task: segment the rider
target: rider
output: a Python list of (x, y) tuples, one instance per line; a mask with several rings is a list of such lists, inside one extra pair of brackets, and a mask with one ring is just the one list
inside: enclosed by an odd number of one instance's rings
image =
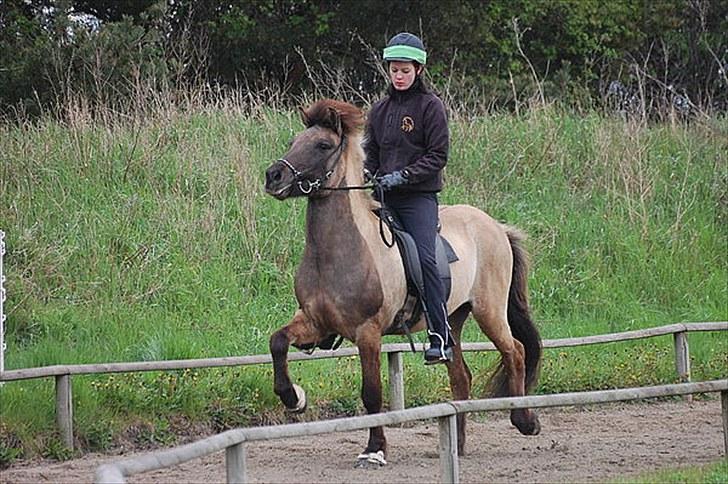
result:
[(449, 133), (447, 117), (443, 103), (425, 84), (422, 76), (426, 60), (426, 52), (422, 41), (413, 34), (402, 32), (392, 37), (383, 53), (391, 83), (386, 96), (372, 106), (368, 118), (365, 147), (365, 176), (376, 176), (380, 185), (386, 192), (386, 206), (397, 214), (406, 231), (411, 234), (417, 246), (424, 280), (426, 315), (430, 345), (425, 352), (425, 363), (430, 364), (451, 361), (453, 341), (450, 336), (444, 290), (436, 265), (435, 248), (438, 219), (438, 193), (443, 187), (442, 171), (447, 162), (449, 147)]

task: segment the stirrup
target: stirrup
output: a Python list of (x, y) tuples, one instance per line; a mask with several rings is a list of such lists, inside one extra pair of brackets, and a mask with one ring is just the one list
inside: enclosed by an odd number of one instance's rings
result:
[(425, 350), (424, 356), (426, 365), (431, 365), (441, 363), (451, 362), (453, 359), (453, 352), (452, 347), (448, 347), (443, 350), (439, 348), (435, 347), (431, 347)]

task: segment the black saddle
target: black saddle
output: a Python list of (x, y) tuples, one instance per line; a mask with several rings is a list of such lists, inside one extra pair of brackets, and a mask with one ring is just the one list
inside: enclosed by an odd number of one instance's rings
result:
[[(407, 295), (403, 305), (396, 315), (392, 323), (383, 334), (409, 334), (410, 329), (418, 322), (422, 315), (425, 299), (424, 283), (418, 251), (413, 237), (405, 231), (401, 222), (396, 215), (385, 207), (373, 211), (388, 225), (393, 235), (402, 258), (407, 282)], [(449, 298), (452, 286), (450, 269), (449, 264), (459, 259), (451, 245), (446, 239), (439, 234), (440, 227), (438, 225), (438, 234), (436, 240), (436, 261), (438, 270), (445, 292), (445, 301)]]

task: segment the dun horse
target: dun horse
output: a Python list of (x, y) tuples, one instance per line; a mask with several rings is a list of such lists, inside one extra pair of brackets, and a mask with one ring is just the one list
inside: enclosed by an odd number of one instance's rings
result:
[[(270, 346), (274, 367), (274, 391), (289, 410), (304, 411), (307, 397), (301, 387), (292, 383), (286, 362), (289, 345), (299, 348), (312, 348), (339, 335), (354, 343), (359, 351), (362, 375), (361, 398), (368, 414), (382, 411), (382, 389), (380, 373), (381, 338), (407, 297), (405, 274), (398, 248), (388, 248), (380, 238), (379, 220), (372, 210), (377, 204), (367, 191), (331, 190), (363, 183), (362, 112), (351, 104), (330, 100), (321, 100), (301, 112), (306, 129), (295, 137), (287, 153), (266, 170), (266, 192), (279, 200), (307, 195), (306, 242), (303, 258), (295, 276), (295, 293), (299, 307), (291, 321), (271, 336)], [(500, 224), (482, 211), (467, 205), (441, 206), (440, 213), (442, 232), (460, 258), (451, 265), (452, 290), (447, 303), (450, 324), (455, 342), (453, 361), (447, 364), (453, 398), (458, 400), (470, 397), (472, 375), (463, 358), (460, 341), (463, 324), (471, 312), (481, 329), (500, 351), (501, 361), (490, 382), (493, 396), (524, 396), (537, 381), (541, 355), (540, 336), (530, 318), (527, 296), (527, 255), (521, 245), (522, 235), (516, 229)], [(366, 448), (358, 458), (385, 464), (386, 442), (383, 427), (372, 427)], [(541, 430), (537, 416), (531, 409), (511, 410), (511, 421), (522, 434), (535, 435)], [(465, 438), (465, 418), (458, 415), (458, 451), (463, 454)], [(424, 318), (412, 330), (416, 331), (425, 329)]]

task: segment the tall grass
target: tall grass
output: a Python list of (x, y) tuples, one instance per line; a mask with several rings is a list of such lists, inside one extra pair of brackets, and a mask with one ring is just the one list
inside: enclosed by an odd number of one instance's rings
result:
[[(264, 168), (284, 152), (288, 140), (302, 128), (296, 114), (249, 99), (218, 97), (204, 103), (195, 98), (156, 103), (133, 115), (92, 111), (81, 102), (69, 103), (66, 119), (0, 125), (0, 227), (7, 233), (7, 369), (67, 363), (176, 359), (266, 353), (268, 336), (294, 312), (293, 273), (303, 251), (305, 200), (280, 203), (262, 193)], [(533, 264), (530, 280), (531, 303), (544, 339), (628, 330), (681, 321), (728, 319), (728, 296), (728, 196), (726, 162), (728, 124), (721, 117), (694, 124), (645, 125), (594, 113), (580, 116), (548, 106), (521, 115), (501, 114), (471, 118), (454, 112), (452, 148), (442, 203), (470, 203), (529, 233)], [(272, 391), (271, 368), (264, 366), (237, 369), (74, 377), (76, 433), (81, 449), (103, 449), (127, 439), (138, 445), (166, 443), (191, 425), (214, 431), (238, 425), (286, 420)], [(594, 389), (675, 381), (669, 339), (546, 352), (539, 392)], [(66, 457), (53, 432), (52, 380), (7, 383), (0, 391), (0, 464), (24, 453)], [(358, 359), (291, 364), (291, 371), (313, 400), (309, 418), (360, 412)], [(719, 334), (694, 334), (690, 340), (694, 378), (722, 378), (728, 374), (728, 338)], [(408, 406), (449, 397), (445, 370), (422, 367), (420, 354), (405, 358)], [(494, 355), (467, 355), (476, 376), (474, 395), (482, 392), (486, 370)], [(485, 339), (473, 323), (464, 332), (468, 342)]]

